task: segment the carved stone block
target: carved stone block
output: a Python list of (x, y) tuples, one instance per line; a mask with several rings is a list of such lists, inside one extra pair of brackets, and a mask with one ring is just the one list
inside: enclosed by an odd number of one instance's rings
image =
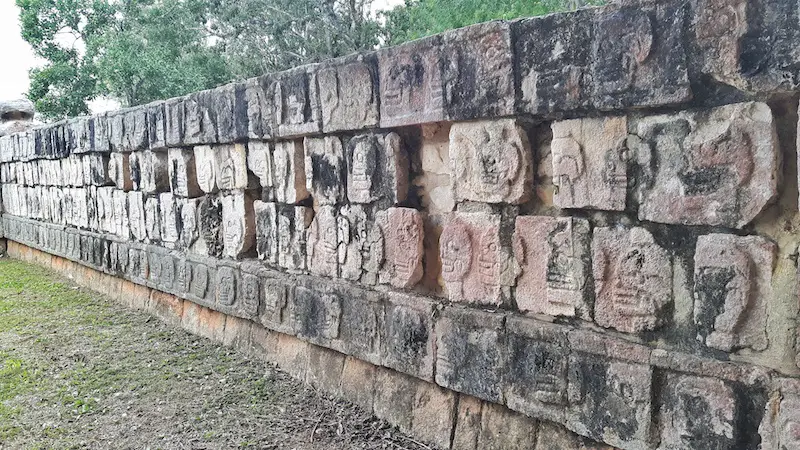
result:
[(532, 416), (559, 422), (563, 422), (567, 399), (567, 380), (569, 361), (567, 334), (565, 330), (556, 326), (521, 318), (509, 318), (507, 324), (508, 335), (507, 340), (509, 355), (505, 397), (509, 407)]
[(514, 111), (514, 79), (511, 44), (510, 27), (507, 22), (495, 21), (475, 25), (443, 33), (442, 72), (446, 115), (448, 120), (454, 121), (513, 115)]
[(760, 450), (795, 450), (800, 447), (800, 389), (800, 382), (794, 379), (778, 379), (776, 382), (777, 390), (766, 406), (763, 418), (758, 431), (761, 438)]
[(121, 150), (126, 151), (130, 151), (143, 150), (149, 148), (149, 139), (147, 115), (147, 109), (144, 107), (135, 107), (126, 110), (123, 114), (124, 129), (124, 133)]
[(254, 207), (256, 234), (256, 247), (259, 259), (272, 264), (277, 264), (278, 260), (278, 230), (277, 211), (275, 203), (262, 202), (258, 200), (254, 202)]
[(136, 191), (142, 191), (142, 172), (141, 174), (142, 166), (142, 161), (144, 157), (143, 152), (133, 152), (128, 155), (128, 163), (132, 189)]
[(551, 147), (553, 164), (553, 183), (556, 187), (553, 204), (561, 208), (582, 208), (619, 211), (625, 210), (628, 179), (627, 174), (628, 167), (626, 146), (627, 132), (627, 122), (625, 117), (607, 117), (566, 120), (552, 123), (553, 139)]
[(317, 85), (316, 66), (310, 65), (293, 69), (273, 75), (274, 81), (273, 87), (275, 114), (275, 136), (286, 138), (321, 132), (321, 116)]
[(322, 122), (322, 128), (325, 133), (372, 128), (378, 126), (379, 112), (377, 62), (374, 54), (368, 54), (342, 58), (328, 62), (317, 71)]
[[(130, 239), (131, 234), (129, 217), (128, 212), (128, 195), (124, 190), (114, 189), (113, 193), (114, 225), (115, 234), (120, 237), (126, 240)], [(82, 211), (85, 210), (81, 207), (78, 208)], [(84, 200), (81, 204), (85, 205), (85, 200)], [(80, 215), (85, 217), (84, 212)], [(84, 222), (83, 218), (80, 222)], [(85, 199), (85, 194), (83, 197)]]
[(672, 302), (672, 259), (670, 253), (656, 243), (651, 233), (644, 229), (636, 227), (628, 229), (599, 228), (595, 229), (592, 244), (592, 259), (595, 284), (595, 320), (600, 326), (630, 333), (653, 330), (660, 326), (664, 318), (664, 308)]
[(445, 225), (439, 240), (442, 275), (450, 300), (456, 302), (464, 302), (482, 305), (499, 305), (507, 303), (510, 299), (510, 288), (514, 283), (514, 273), (510, 249), (501, 242), (500, 229), (500, 216), (477, 213), (465, 213), (457, 212)]
[(746, 347), (760, 352), (767, 348), (767, 307), (772, 297), (772, 270), (777, 250), (776, 245), (766, 239), (755, 236), (742, 237), (724, 234), (710, 234), (698, 238), (695, 256), (694, 293), (695, 297), (694, 318), (698, 328), (698, 339), (704, 341), (707, 346), (725, 351), (731, 351)]
[(108, 171), (108, 175), (117, 188), (125, 191), (129, 191), (133, 189), (133, 185), (131, 177), (129, 158), (129, 154), (125, 153), (119, 153), (115, 152), (109, 155)]
[(223, 145), (211, 146), (215, 157), (216, 184), (219, 189), (223, 190), (246, 189), (248, 186), (248, 180), (246, 146), (243, 144), (229, 144)]
[(222, 215), (224, 256), (235, 259), (239, 259), (246, 255), (252, 250), (255, 243), (255, 219), (253, 207), (253, 199), (248, 195), (240, 192), (236, 192), (222, 197)]
[(346, 171), (344, 153), (341, 139), (336, 136), (328, 136), (320, 138), (304, 138), (305, 157), (304, 164), (307, 189), (317, 204), (326, 205), (332, 205), (343, 203), (345, 191), (345, 175)]
[(229, 143), (243, 141), (248, 137), (248, 115), (245, 85), (241, 83), (232, 83), (207, 91), (203, 97), (203, 110), (208, 112), (216, 132), (216, 139), (211, 143)]
[(147, 238), (147, 229), (145, 217), (144, 197), (141, 192), (133, 191), (128, 193), (128, 216), (130, 231), (134, 240), (144, 242)]
[(237, 272), (234, 268), (226, 266), (221, 266), (217, 268), (216, 275), (216, 291), (215, 298), (216, 304), (224, 308), (234, 307), (236, 305), (239, 285), (239, 277)]
[(216, 161), (214, 150), (211, 146), (207, 145), (194, 146), (194, 154), (195, 172), (199, 188), (204, 192), (209, 194), (217, 192), (217, 182), (216, 178), (217, 174)]
[[(110, 156), (98, 153), (91, 153), (81, 156), (83, 176), (83, 186), (104, 186), (112, 181), (109, 177), (108, 173), (109, 157)], [(35, 184), (32, 178), (28, 182), (29, 186)]]
[(173, 248), (180, 239), (180, 218), (179, 205), (174, 196), (170, 193), (163, 193), (158, 196), (160, 215), (160, 222), (161, 228), (160, 232), (161, 240), (166, 246)]
[(194, 153), (191, 149), (175, 148), (170, 148), (168, 152), (168, 167), (170, 186), (171, 191), (175, 196), (187, 198), (193, 198), (201, 196), (203, 193), (198, 184), (194, 157)]
[(203, 264), (192, 264), (191, 269), (191, 280), (189, 292), (194, 298), (201, 299), (206, 299), (209, 295), (210, 279), (209, 270), (207, 266)]
[(568, 384), (568, 397), (567, 426), (578, 433), (620, 448), (652, 448), (651, 439), (653, 406), (652, 402), (653, 372), (651, 366), (610, 360), (583, 354), (575, 354), (570, 357)]
[(339, 338), (342, 309), (341, 299), (333, 293), (325, 293), (303, 286), (297, 286), (291, 299), (292, 303), (290, 308), (293, 327), (295, 332), (299, 337), (306, 338), (316, 343), (327, 343), (331, 340)]
[(200, 204), (199, 211), (199, 215), (200, 235), (202, 239), (204, 254), (217, 258), (222, 257), (224, 248), (223, 233), (223, 210), (221, 200), (216, 196), (209, 195), (204, 197)]
[(306, 269), (306, 230), (310, 225), (313, 218), (313, 210), (307, 207), (287, 205), (278, 205), (278, 234), (279, 238), (278, 243), (278, 265), (283, 268), (289, 271), (301, 271)]
[(217, 134), (216, 125), (212, 117), (214, 113), (210, 100), (210, 91), (202, 91), (193, 93), (185, 97), (183, 102), (184, 116), (183, 129), (184, 133), (183, 138), (183, 144), (187, 145), (210, 144), (217, 142)]
[(401, 45), (381, 49), (378, 53), (378, 60), (380, 76), (380, 117), (381, 127), (385, 128), (443, 121), (445, 117), (444, 106), (444, 94), (441, 64), (441, 36), (437, 35)]
[(146, 105), (149, 149), (154, 150), (162, 150), (167, 148), (167, 115), (164, 101), (157, 101)]
[(250, 139), (268, 139), (273, 136), (274, 116), (274, 109), (272, 89), (272, 78), (267, 75), (256, 78), (248, 79), (245, 83), (245, 94), (247, 105), (248, 127), (248, 135)]
[(272, 173), (272, 147), (271, 143), (264, 141), (249, 141), (247, 147), (247, 169), (253, 173), (257, 178), (261, 187), (268, 190), (272, 188), (274, 184)]
[(182, 248), (191, 250), (198, 239), (200, 234), (199, 215), (199, 205), (200, 201), (197, 199), (186, 199), (179, 202), (180, 212), (180, 224), (181, 222), (180, 238), (179, 238)]
[(399, 135), (395, 133), (386, 134), (369, 134), (356, 136), (347, 143), (347, 161), (348, 165), (347, 194), (350, 203), (369, 204), (383, 199), (392, 205), (405, 201), (408, 192), (409, 176), (409, 159), (405, 148)]
[(514, 255), (520, 270), (515, 291), (515, 300), (520, 311), (557, 316), (577, 317), (587, 320), (591, 320), (589, 304), (591, 284), (589, 283), (591, 271), (590, 252), (590, 223), (583, 219), (528, 216), (519, 216), (516, 220), (516, 226), (513, 239)]
[(146, 194), (155, 194), (169, 191), (170, 186), (168, 164), (168, 156), (167, 152), (144, 151), (140, 155), (139, 159), (140, 182), (140, 189)]
[(340, 299), (341, 309), (341, 315), (338, 335), (330, 347), (335, 350), (373, 364), (380, 364), (380, 355), (379, 350), (381, 339), (380, 329), (382, 325), (383, 310), (382, 297), (377, 293), (354, 287), (337, 287), (334, 291), (334, 295)]
[(280, 279), (270, 277), (266, 277), (261, 279), (261, 284), (263, 288), (263, 306), (259, 320), (259, 322), (267, 328), (273, 330), (281, 330), (285, 329), (284, 325), (290, 321), (289, 314), (287, 308), (292, 289), (289, 285)]
[(417, 284), (422, 278), (423, 273), (424, 235), (424, 227), (422, 213), (412, 208), (390, 208), (384, 213), (380, 213), (378, 223), (381, 228), (384, 241), (384, 253), (385, 259), (379, 274), (381, 283), (387, 283), (398, 288), (410, 288)]
[(533, 183), (532, 151), (524, 130), (512, 118), (492, 121), (457, 123), (452, 126), (450, 134), (450, 161), (452, 173), (452, 185), (456, 201), (472, 201), (490, 203), (507, 203), (516, 204), (523, 203), (531, 197)]
[(383, 265), (385, 258), (384, 237), (383, 232), (367, 209), (361, 205), (347, 205), (340, 210), (338, 219), (339, 227), (339, 255), (340, 277), (354, 281), (359, 281), (363, 284), (372, 285), (377, 283), (379, 270)]
[(382, 359), (381, 364), (407, 374), (431, 381), (433, 376), (434, 352), (433, 314), (434, 308), (433, 303), (424, 298), (398, 293), (391, 293), (385, 307), (384, 328), (384, 335), (381, 340), (381, 349)]
[(331, 206), (321, 206), (317, 212), (309, 228), (306, 242), (307, 254), (307, 268), (312, 274), (331, 277), (338, 277), (338, 232), (337, 213), (335, 207)]
[(506, 361), (503, 346), (502, 316), (478, 311), (447, 308), (436, 323), (436, 383), (440, 386), (496, 403), (502, 402), (502, 385), (501, 378), (506, 369)]
[(739, 429), (736, 414), (737, 407), (735, 391), (721, 380), (687, 375), (669, 374), (665, 384), (665, 391), (662, 396), (664, 402), (661, 413), (663, 421), (661, 435), (662, 445), (659, 449), (674, 450), (690, 448), (737, 448)]
[(145, 229), (148, 241), (156, 242), (161, 240), (161, 215), (159, 201), (157, 195), (152, 197), (146, 197), (144, 205), (144, 211)]
[(273, 155), (273, 177), (276, 200), (283, 203), (296, 203), (306, 199), (309, 195), (306, 185), (304, 162), (304, 157), (303, 142), (300, 140), (282, 141), (276, 142)]
[(165, 101), (165, 113), (166, 129), (165, 138), (166, 146), (175, 147), (184, 145), (184, 123), (185, 119), (183, 102), (185, 98), (174, 98)]
[(640, 167), (645, 169), (639, 182), (639, 219), (674, 224), (723, 226), (741, 228), (749, 223), (776, 197), (779, 174), (778, 143), (772, 114), (769, 106), (763, 103), (743, 103), (694, 112), (684, 112), (674, 115), (649, 116), (636, 121), (628, 145), (636, 151)]

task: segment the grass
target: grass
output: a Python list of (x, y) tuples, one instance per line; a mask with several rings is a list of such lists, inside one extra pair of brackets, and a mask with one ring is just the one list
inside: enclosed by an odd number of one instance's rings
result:
[(165, 325), (146, 314), (128, 310), (102, 296), (76, 287), (73, 283), (42, 268), (14, 260), (0, 259), (0, 449), (145, 448), (256, 448), (261, 449), (420, 448), (404, 436), (351, 404), (324, 396), (260, 361)]

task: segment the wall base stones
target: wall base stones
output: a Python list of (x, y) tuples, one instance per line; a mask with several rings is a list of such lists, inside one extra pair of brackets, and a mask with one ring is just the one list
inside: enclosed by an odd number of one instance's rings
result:
[(11, 241), (7, 249), (10, 257), (47, 267), (87, 288), (108, 296), (126, 307), (146, 312), (171, 325), (240, 351), (251, 357), (274, 364), (294, 377), (332, 395), (347, 399), (421, 441), (441, 449), (478, 450), (533, 449), (537, 450), (574, 449), (608, 449), (612, 448), (579, 436), (554, 423), (536, 420), (495, 404), (439, 387), (432, 383), (331, 350), (282, 333), (270, 330), (255, 322), (219, 312), (173, 295), (130, 282), (57, 256)]

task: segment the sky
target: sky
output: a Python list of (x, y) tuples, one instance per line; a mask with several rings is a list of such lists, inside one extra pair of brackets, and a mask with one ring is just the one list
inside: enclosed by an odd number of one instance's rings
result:
[[(31, 48), (20, 36), (19, 12), (14, 0), (0, 0), (0, 50), (0, 54), (6, 62), (5, 67), (0, 72), (0, 101), (22, 98), (29, 88), (28, 72), (30, 68), (40, 65), (42, 61), (36, 58)], [(387, 9), (402, 4), (404, 0), (375, 0), (373, 6), (374, 10)], [(99, 112), (113, 107), (113, 102), (100, 101), (89, 105), (93, 112)]]

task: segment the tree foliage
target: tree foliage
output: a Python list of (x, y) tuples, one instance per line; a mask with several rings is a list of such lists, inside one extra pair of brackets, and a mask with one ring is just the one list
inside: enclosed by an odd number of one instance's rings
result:
[(29, 97), (46, 118), (59, 118), (87, 113), (87, 102), (102, 96), (111, 96), (126, 105), (136, 105), (212, 87), (228, 82), (377, 47), (382, 44), (393, 44), (450, 29), (497, 18), (509, 19), (529, 15), (538, 15), (587, 2), (582, 0), (411, 0), (387, 13), (379, 20), (372, 11), (373, 0), (15, 0), (21, 11), (22, 36), (46, 64), (31, 71)]

